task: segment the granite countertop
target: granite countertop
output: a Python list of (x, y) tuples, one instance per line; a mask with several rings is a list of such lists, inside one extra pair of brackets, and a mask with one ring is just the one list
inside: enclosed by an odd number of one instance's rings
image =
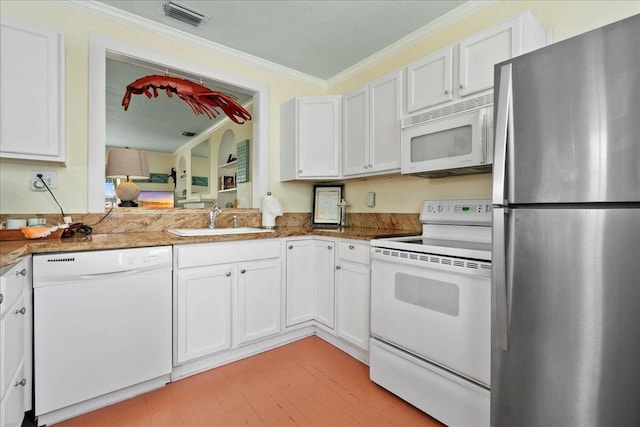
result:
[(410, 235), (416, 235), (415, 231), (387, 229), (352, 227), (347, 227), (339, 229), (323, 229), (307, 227), (276, 227), (273, 232), (227, 235), (187, 237), (179, 237), (165, 231), (135, 232), (100, 234), (95, 234), (87, 236), (76, 236), (69, 238), (57, 240), (39, 240), (5, 241), (0, 242), (0, 268), (9, 265), (22, 256), (30, 254), (126, 248), (214, 242), (237, 241), (259, 239), (304, 236), (319, 236), (336, 237), (361, 240), (369, 240), (377, 238)]

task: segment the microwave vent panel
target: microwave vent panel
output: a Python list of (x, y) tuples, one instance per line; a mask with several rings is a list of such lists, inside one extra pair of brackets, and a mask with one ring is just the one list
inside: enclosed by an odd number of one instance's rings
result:
[(402, 128), (421, 123), (427, 122), (436, 119), (442, 118), (488, 106), (493, 104), (493, 92), (485, 95), (460, 102), (448, 105), (444, 107), (410, 117), (406, 119), (402, 120)]

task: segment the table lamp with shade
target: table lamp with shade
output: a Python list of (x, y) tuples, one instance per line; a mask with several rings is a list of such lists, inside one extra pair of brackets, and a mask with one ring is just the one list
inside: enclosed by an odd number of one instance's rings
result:
[(132, 179), (144, 179), (150, 177), (146, 153), (141, 150), (126, 148), (110, 148), (107, 153), (106, 177), (111, 178), (127, 179), (119, 184), (115, 190), (117, 197), (121, 200), (120, 207), (137, 207), (138, 205), (135, 201), (140, 192), (139, 188), (135, 183), (130, 181)]

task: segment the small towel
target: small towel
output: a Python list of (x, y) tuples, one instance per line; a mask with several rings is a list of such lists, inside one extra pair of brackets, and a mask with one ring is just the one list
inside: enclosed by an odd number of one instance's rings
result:
[(54, 226), (52, 227), (21, 227), (20, 229), (25, 237), (28, 239), (35, 239), (45, 237), (58, 230), (59, 226)]

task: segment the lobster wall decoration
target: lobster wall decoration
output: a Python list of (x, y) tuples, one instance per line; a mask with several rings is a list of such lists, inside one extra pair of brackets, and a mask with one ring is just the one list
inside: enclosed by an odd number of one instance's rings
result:
[(236, 97), (221, 92), (213, 91), (208, 88), (185, 79), (159, 75), (149, 75), (136, 80), (128, 85), (121, 104), (127, 112), (132, 94), (144, 94), (149, 98), (158, 96), (158, 89), (166, 91), (167, 96), (172, 97), (174, 93), (189, 105), (197, 116), (206, 114), (211, 120), (220, 114), (217, 108), (221, 109), (234, 122), (240, 124), (252, 119), (250, 113), (235, 101)]

